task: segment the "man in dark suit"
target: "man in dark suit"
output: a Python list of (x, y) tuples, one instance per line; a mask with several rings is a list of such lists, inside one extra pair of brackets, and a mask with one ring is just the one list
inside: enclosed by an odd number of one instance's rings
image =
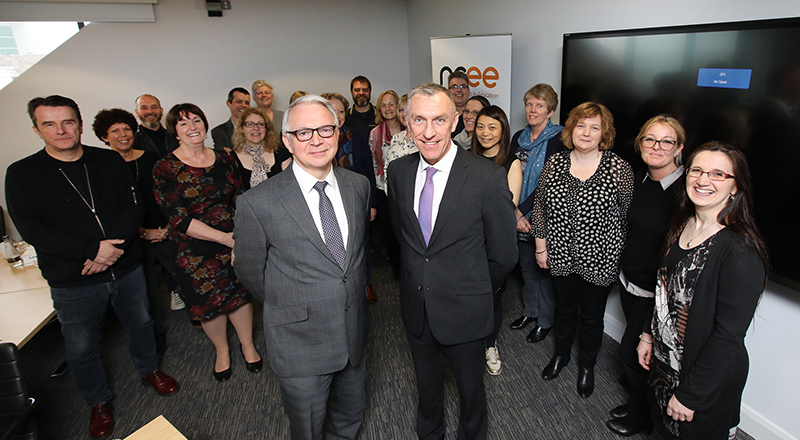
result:
[(445, 436), (444, 409), (444, 387), (445, 357), (449, 361), (458, 385), (461, 403), (458, 439), (484, 439), (487, 432), (487, 414), (484, 384), (485, 340), (493, 328), (493, 298), (517, 260), (514, 208), (504, 169), (489, 161), (455, 146), (449, 136), (456, 125), (456, 111), (452, 96), (441, 85), (427, 84), (416, 88), (409, 93), (407, 114), (408, 128), (420, 153), (392, 161), (388, 184), (390, 212), (401, 246), (400, 293), (401, 313), (414, 363), (419, 397), (417, 432), (420, 439), (439, 439)]
[(229, 91), (228, 98), (226, 102), (231, 114), (230, 119), (212, 129), (211, 133), (214, 147), (215, 150), (223, 151), (227, 148), (229, 150), (233, 150), (233, 143), (232, 138), (235, 126), (238, 122), (243, 112), (250, 107), (250, 93), (244, 87), (237, 87)]
[(293, 163), (290, 168), (245, 193), (237, 199), (234, 256), (237, 275), (250, 292), (263, 302), (264, 328), (267, 352), (273, 369), (279, 377), (285, 411), (289, 417), (292, 439), (354, 439), (361, 424), (365, 400), (365, 352), (368, 318), (367, 314), (365, 253), (367, 227), (369, 220), (369, 184), (366, 177), (331, 164), (338, 147), (337, 118), (328, 101), (316, 95), (307, 95), (295, 101), (286, 112), (283, 123), (283, 142), (293, 155)]

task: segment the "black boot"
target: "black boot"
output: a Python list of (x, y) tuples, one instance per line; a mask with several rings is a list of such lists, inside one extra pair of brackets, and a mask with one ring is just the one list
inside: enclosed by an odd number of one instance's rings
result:
[(592, 366), (590, 367), (580, 367), (579, 369), (577, 385), (577, 391), (579, 395), (583, 398), (588, 398), (593, 393), (594, 389), (594, 367)]
[(570, 358), (567, 356), (561, 356), (555, 355), (550, 361), (547, 365), (542, 372), (542, 378), (545, 380), (551, 380), (557, 378), (562, 368), (566, 366), (569, 362)]
[(608, 429), (617, 434), (624, 436), (631, 436), (641, 432), (646, 432), (649, 434), (655, 425), (649, 417), (642, 418), (630, 416), (627, 416), (622, 418), (607, 421), (606, 425)]

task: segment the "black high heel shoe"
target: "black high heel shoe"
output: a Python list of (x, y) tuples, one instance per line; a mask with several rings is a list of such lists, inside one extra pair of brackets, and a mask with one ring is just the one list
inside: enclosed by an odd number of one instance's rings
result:
[(247, 361), (242, 349), (240, 345), (240, 351), (244, 360), (245, 360), (247, 370), (253, 373), (257, 373), (261, 371), (263, 366), (263, 358), (262, 358), (257, 361), (252, 363)]

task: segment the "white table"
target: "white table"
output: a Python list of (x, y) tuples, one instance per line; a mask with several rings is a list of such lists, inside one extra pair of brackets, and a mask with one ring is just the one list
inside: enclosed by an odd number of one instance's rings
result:
[(20, 348), (26, 343), (48, 322), (55, 316), (55, 311), (52, 306), (52, 301), (48, 284), (42, 277), (39, 268), (34, 266), (18, 269), (13, 269), (0, 261), (0, 337), (3, 342), (13, 342)]

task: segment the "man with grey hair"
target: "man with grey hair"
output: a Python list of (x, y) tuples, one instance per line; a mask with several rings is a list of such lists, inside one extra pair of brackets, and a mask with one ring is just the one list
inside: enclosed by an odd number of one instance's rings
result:
[(444, 390), (445, 358), (449, 361), (456, 380), (461, 402), (458, 439), (485, 439), (488, 427), (485, 389), (483, 382), (486, 338), (493, 329), (493, 295), (497, 294), (517, 259), (514, 207), (504, 168), (458, 147), (451, 141), (450, 134), (456, 125), (456, 107), (448, 90), (438, 84), (425, 84), (409, 92), (407, 112), (408, 130), (420, 152), (392, 161), (388, 184), (389, 210), (401, 249), (401, 279), (400, 294), (401, 314), (415, 369), (419, 401), (416, 430), (420, 440), (445, 438)]
[(263, 303), (264, 329), (268, 356), (281, 384), (284, 409), (289, 419), (292, 439), (355, 439), (361, 424), (365, 401), (365, 352), (367, 332), (366, 263), (366, 236), (369, 219), (369, 182), (364, 176), (331, 164), (339, 146), (336, 114), (328, 101), (316, 95), (306, 95), (292, 103), (284, 116), (282, 139), (294, 158), (290, 168), (238, 197), (234, 233), (235, 269), (238, 277), (251, 293)]

